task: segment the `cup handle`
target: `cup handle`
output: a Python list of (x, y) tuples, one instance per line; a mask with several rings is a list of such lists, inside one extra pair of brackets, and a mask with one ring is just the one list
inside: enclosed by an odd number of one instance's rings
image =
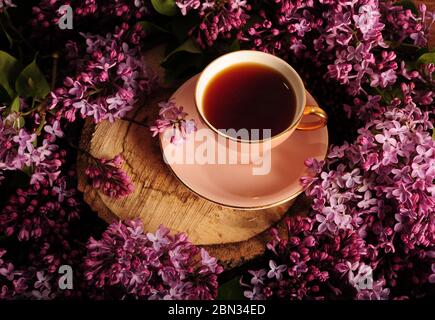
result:
[(325, 111), (319, 107), (318, 106), (314, 106), (306, 105), (303, 114), (303, 116), (312, 115), (316, 116), (318, 119), (318, 121), (310, 123), (304, 123), (300, 122), (298, 125), (296, 129), (298, 130), (307, 131), (318, 129), (323, 127), (326, 125), (328, 117)]

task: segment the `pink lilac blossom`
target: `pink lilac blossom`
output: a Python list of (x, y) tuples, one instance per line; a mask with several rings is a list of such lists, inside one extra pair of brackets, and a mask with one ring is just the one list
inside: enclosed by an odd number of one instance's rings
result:
[(170, 235), (168, 230), (162, 226), (154, 233), (145, 233), (140, 220), (112, 223), (103, 234), (101, 240), (90, 239), (87, 245), (88, 252), (85, 261), (86, 270), (85, 275), (89, 285), (95, 289), (93, 298), (136, 299), (163, 299), (167, 300), (178, 299), (214, 299), (217, 294), (217, 276), (224, 269), (204, 249), (200, 249), (189, 242), (185, 234)]
[(357, 233), (349, 229), (339, 231), (332, 237), (322, 234), (318, 234), (315, 228), (316, 222), (309, 218), (296, 217), (286, 221), (286, 233), (284, 237), (276, 230), (272, 229), (272, 238), (267, 245), (266, 257), (270, 259), (267, 267), (259, 270), (250, 270), (246, 276), (241, 280), (242, 287), (246, 288), (244, 296), (253, 300), (278, 298), (294, 300), (309, 299), (336, 299), (342, 297), (347, 292), (357, 293), (359, 288), (344, 280), (352, 272), (351, 268), (369, 256), (365, 241), (359, 237)]
[(193, 119), (185, 120), (188, 114), (184, 112), (182, 106), (177, 106), (174, 100), (170, 100), (166, 102), (160, 102), (159, 105), (160, 110), (159, 113), (160, 118), (155, 121), (155, 125), (150, 127), (153, 137), (157, 136), (159, 133), (163, 133), (170, 129), (170, 142), (174, 144), (181, 144), (185, 142), (188, 135), (196, 131), (197, 130), (195, 121)]
[(101, 189), (103, 193), (110, 197), (118, 198), (126, 196), (134, 191), (134, 187), (129, 177), (121, 168), (123, 161), (122, 156), (118, 155), (111, 159), (91, 159), (94, 163), (85, 170), (85, 173), (93, 188), (97, 189)]
[(418, 14), (413, 13), (412, 9), (405, 9), (391, 1), (383, 1), (379, 3), (384, 14), (387, 27), (394, 28), (395, 32), (389, 33), (389, 41), (401, 42), (408, 38), (411, 38), (413, 44), (420, 47), (425, 47), (428, 42), (427, 36), (435, 20), (435, 13), (428, 11), (426, 5), (422, 3), (418, 5)]
[[(48, 265), (46, 261), (52, 258), (48, 255), (42, 260), (38, 260), (34, 258), (28, 258), (33, 260), (28, 262), (33, 264), (29, 266), (23, 266), (19, 270), (9, 261), (2, 260), (2, 255), (7, 253), (5, 250), (0, 249), (0, 301), (5, 300), (50, 300), (58, 298), (79, 298), (80, 294), (78, 290), (61, 290), (58, 288), (60, 278), (57, 269), (53, 272), (47, 272)], [(62, 260), (60, 264), (67, 263), (71, 263), (72, 260)], [(31, 256), (40, 254), (37, 250)], [(62, 248), (56, 248), (57, 252)], [(44, 249), (40, 251), (43, 253)]]
[(4, 248), (0, 248), (0, 301), (19, 296), (26, 292), (27, 289), (26, 280), (22, 275), (21, 271), (16, 270), (13, 264), (5, 259), (7, 252)]
[(418, 69), (412, 69), (406, 66), (405, 62), (401, 61), (398, 73), (397, 72), (398, 79), (397, 83), (398, 88), (395, 89), (395, 93), (388, 97), (384, 98), (380, 95), (370, 95), (355, 97), (352, 104), (344, 104), (343, 107), (348, 116), (353, 115), (359, 118), (364, 123), (371, 120), (371, 119), (380, 117), (383, 112), (381, 99), (388, 100), (385, 102), (390, 103), (393, 98), (399, 97), (404, 94), (409, 96), (412, 95), (412, 99), (417, 106), (422, 110), (432, 111), (433, 103), (434, 90), (430, 89), (434, 87), (433, 74), (435, 67), (432, 63), (420, 65)]
[[(10, 237), (14, 236), (20, 241), (29, 241), (32, 239), (37, 240), (42, 238), (46, 238), (48, 234), (55, 233), (59, 233), (59, 236), (66, 233), (68, 222), (78, 218), (78, 212), (79, 203), (74, 196), (76, 193), (75, 189), (66, 189), (64, 177), (56, 180), (55, 185), (52, 189), (47, 185), (36, 191), (33, 186), (26, 190), (18, 189), (15, 194), (11, 196), (5, 207), (3, 207), (0, 216), (0, 233)], [(42, 196), (47, 198), (41, 201)]]
[(82, 30), (91, 19), (95, 19), (95, 24), (100, 23), (106, 19), (102, 19), (108, 16), (117, 17), (126, 22), (134, 19), (138, 20), (143, 18), (150, 13), (150, 2), (145, 0), (114, 0), (110, 1), (98, 0), (77, 0), (73, 1), (67, 0), (41, 0), (38, 5), (32, 7), (32, 12), (33, 16), (30, 25), (34, 28), (33, 33), (39, 37), (49, 29), (51, 35), (60, 35), (60, 31), (57, 27), (62, 14), (58, 9), (63, 5), (68, 5), (72, 7), (74, 19), (74, 27)]
[(390, 291), (388, 288), (384, 288), (385, 284), (385, 282), (382, 278), (382, 280), (377, 281), (372, 285), (370, 289), (364, 289), (359, 291), (356, 296), (356, 300), (388, 300)]
[[(405, 91), (408, 94), (414, 94), (414, 100), (420, 107), (423, 110), (433, 111), (433, 98), (435, 94), (435, 90), (430, 90), (430, 89), (435, 87), (435, 79), (433, 79), (433, 75), (435, 71), (435, 64), (431, 63), (426, 64), (421, 64), (418, 70), (414, 70), (410, 72), (403, 67), (402, 76), (407, 80), (414, 80), (407, 83), (401, 84), (401, 89)], [(425, 88), (429, 88), (428, 90)]]
[(67, 76), (63, 82), (63, 86), (56, 89), (52, 92), (49, 101), (49, 109), (60, 109), (64, 117), (72, 122), (76, 119), (77, 112), (83, 118), (90, 117), (96, 123), (106, 120), (112, 122), (125, 116), (139, 99), (150, 92), (155, 83), (156, 77), (149, 69), (144, 62), (136, 45), (131, 45), (124, 40), (126, 34), (133, 32), (139, 36), (143, 31), (139, 25), (131, 30), (128, 24), (117, 27), (114, 34), (108, 34), (104, 37), (98, 35), (82, 34), (86, 42), (86, 53), (80, 53), (76, 43), (69, 42), (68, 44), (72, 50), (69, 54), (73, 60), (73, 64), (77, 64), (76, 76), (72, 77)]
[(434, 259), (429, 253), (435, 249), (435, 191), (433, 182), (435, 178), (435, 142), (429, 133), (433, 126), (430, 116), (434, 113), (422, 111), (413, 101), (414, 95), (409, 89), (412, 83), (402, 83), (403, 100), (394, 99), (389, 107), (376, 107), (382, 111), (378, 117), (367, 122), (365, 126), (358, 130), (359, 135), (352, 144), (345, 143), (341, 146), (332, 146), (325, 162), (319, 163), (314, 160), (307, 161), (308, 167), (319, 174), (316, 178), (305, 178), (303, 184), (312, 184), (306, 193), (313, 198), (312, 215), (318, 222), (317, 229), (320, 234), (334, 235), (341, 230), (352, 229), (373, 248), (370, 265), (378, 274), (382, 273), (387, 286), (392, 289), (396, 287), (398, 278), (405, 270), (413, 275), (411, 280), (414, 287), (423, 286), (428, 283), (430, 274), (429, 268)]
[[(434, 127), (427, 112), (423, 112), (413, 103), (412, 97), (408, 96), (403, 101), (395, 100), (391, 109), (385, 109), (382, 117), (367, 123), (365, 127), (358, 130), (359, 135), (354, 143), (332, 148), (326, 161), (325, 168), (314, 181), (307, 194), (314, 197), (313, 209), (316, 214), (316, 219), (321, 222), (328, 221), (328, 228), (319, 227), (319, 232), (335, 233), (338, 229), (351, 228), (360, 232), (363, 237), (372, 232), (380, 237), (380, 243), (384, 250), (395, 250), (392, 241), (401, 239), (404, 245), (412, 249), (416, 246), (429, 246), (434, 244), (435, 217), (434, 213), (435, 193), (433, 182), (435, 175), (435, 143), (428, 131)], [(348, 219), (346, 225), (340, 224), (344, 216)], [(378, 215), (380, 220), (373, 221), (373, 214)], [(316, 171), (321, 166), (316, 165)], [(306, 163), (312, 167), (311, 162)]]
[(244, 0), (230, 0), (226, 1), (204, 0), (180, 0), (175, 2), (183, 16), (191, 12), (195, 12), (201, 20), (199, 26), (195, 26), (190, 32), (199, 46), (203, 48), (212, 46), (218, 39), (227, 39), (233, 37), (240, 38), (241, 30), (245, 25), (249, 17), (247, 13), (250, 9), (250, 5)]
[[(396, 53), (388, 46), (395, 34), (399, 34), (398, 43), (419, 38), (413, 42), (423, 45), (427, 42), (427, 34), (434, 17), (428, 12), (424, 6), (420, 6), (419, 16), (396, 4), (375, 0), (338, 1), (318, 1), (284, 0), (275, 2), (272, 14), (263, 10), (259, 11), (259, 21), (253, 23), (243, 35), (242, 40), (253, 49), (268, 52), (297, 62), (303, 59), (306, 63), (318, 67), (327, 66), (326, 78), (335, 80), (346, 86), (349, 93), (354, 96), (359, 95), (367, 96), (370, 87), (383, 89), (389, 87), (397, 81), (398, 64)], [(386, 32), (386, 24), (394, 32)]]
[(288, 0), (274, 2), (271, 12), (261, 9), (258, 11), (258, 21), (256, 21), (245, 31), (241, 40), (245, 42), (254, 49), (266, 52), (286, 58), (292, 53), (294, 53), (299, 56), (306, 50), (306, 44), (302, 41), (304, 36), (315, 30), (323, 24), (321, 17), (317, 17), (308, 10), (314, 7), (314, 1)]
[(76, 234), (72, 234), (72, 226), (77, 222), (81, 208), (81, 203), (78, 199), (76, 190), (66, 186), (67, 177), (63, 176), (55, 181), (53, 189), (47, 185), (38, 189), (31, 187), (25, 190), (19, 189), (12, 195), (1, 210), (0, 217), (0, 236), (6, 239), (11, 244), (11, 248), (20, 248), (20, 254), (12, 261), (6, 263), (2, 257), (6, 253), (0, 249), (0, 300), (7, 299), (52, 299), (58, 297), (77, 297), (81, 295), (81, 291), (78, 287), (73, 290), (60, 290), (58, 285), (59, 275), (58, 271), (60, 266), (65, 264), (78, 266), (83, 253), (81, 247), (74, 242), (79, 240)]
[(0, 13), (1, 13), (8, 9), (8, 8), (15, 7), (17, 6), (11, 1), (13, 0), (0, 0)]
[(60, 120), (51, 119), (51, 124), (46, 124), (43, 128), (44, 136), (38, 142), (37, 133), (24, 128), (18, 128), (16, 125), (18, 117), (18, 113), (11, 113), (4, 118), (0, 116), (0, 172), (19, 170), (23, 171), (28, 170), (31, 174), (30, 184), (38, 185), (47, 181), (51, 184), (56, 180), (60, 173), (59, 169), (62, 164), (58, 147), (55, 143), (57, 138), (63, 137), (63, 132), (60, 127)]

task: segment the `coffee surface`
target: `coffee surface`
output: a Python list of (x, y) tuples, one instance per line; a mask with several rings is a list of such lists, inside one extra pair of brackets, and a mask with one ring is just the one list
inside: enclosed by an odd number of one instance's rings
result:
[[(204, 115), (211, 125), (217, 129), (249, 129), (247, 130), (258, 129), (270, 129), (273, 137), (287, 129), (294, 120), (296, 107), (296, 97), (293, 89), (281, 73), (267, 66), (253, 63), (241, 63), (222, 70), (211, 79), (205, 90), (203, 101)], [(264, 137), (260, 133), (260, 139)]]

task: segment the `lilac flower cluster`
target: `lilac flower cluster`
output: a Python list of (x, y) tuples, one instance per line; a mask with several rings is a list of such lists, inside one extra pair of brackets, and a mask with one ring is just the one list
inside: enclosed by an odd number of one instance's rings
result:
[(26, 170), (31, 173), (30, 183), (34, 185), (44, 184), (48, 183), (52, 184), (56, 180), (60, 173), (59, 169), (62, 164), (61, 157), (62, 159), (64, 151), (59, 152), (58, 147), (55, 143), (56, 139), (63, 136), (63, 131), (61, 130), (59, 120), (52, 119), (51, 124), (46, 124), (43, 128), (43, 137), (42, 142), (38, 142), (37, 136), (37, 132), (28, 130), (29, 129), (19, 127), (20, 116), (19, 113), (10, 113), (4, 119), (0, 114), (0, 174), (5, 171)]
[[(126, 22), (132, 19), (141, 19), (149, 13), (150, 9), (150, 2), (143, 0), (135, 0), (131, 1), (119, 0), (108, 1), (100, 0), (81, 0), (77, 1), (41, 0), (38, 5), (32, 8), (33, 17), (29, 24), (35, 29), (34, 32), (39, 33), (50, 28), (50, 34), (56, 33), (56, 28), (63, 13), (58, 9), (63, 5), (67, 5), (71, 6), (73, 10), (74, 22), (78, 27), (82, 28), (89, 18), (101, 21), (103, 17), (111, 16), (121, 18), (121, 20)], [(5, 1), (10, 3), (10, 0)]]
[[(27, 299), (38, 300), (49, 300), (62, 297), (64, 298), (73, 297), (77, 297), (80, 295), (79, 291), (72, 292), (71, 290), (67, 290), (63, 291), (58, 289), (58, 276), (57, 269), (52, 272), (47, 272), (47, 266), (46, 261), (51, 258), (44, 258), (46, 260), (38, 260), (34, 258), (30, 261), (25, 263), (33, 263), (29, 266), (23, 265), (22, 268), (16, 268), (12, 262), (4, 260), (6, 255), (6, 250), (0, 248), (0, 301), (5, 300)], [(72, 260), (65, 260), (61, 263), (70, 263)], [(43, 255), (46, 249), (42, 249), (41, 252)], [(39, 252), (33, 254), (37, 256)], [(50, 257), (50, 255), (45, 256)]]
[(177, 106), (174, 100), (170, 100), (166, 102), (160, 102), (159, 105), (160, 109), (159, 114), (160, 118), (155, 121), (155, 125), (150, 127), (153, 137), (157, 136), (160, 133), (164, 133), (167, 129), (171, 130), (170, 133), (170, 142), (177, 145), (186, 142), (187, 136), (197, 130), (195, 121), (193, 119), (185, 120), (188, 114), (184, 112), (182, 106)]
[(150, 11), (151, 6), (150, 1), (144, 0), (135, 0), (131, 1), (119, 0), (115, 0), (110, 2), (98, 0), (86, 0), (79, 4), (75, 10), (78, 15), (93, 15), (97, 14), (99, 16), (107, 15), (121, 17), (125, 22), (133, 18), (138, 20), (144, 18)]
[[(394, 95), (387, 97), (388, 103), (394, 98), (399, 98), (404, 95), (412, 96), (412, 100), (422, 110), (432, 112), (434, 92), (431, 88), (435, 87), (435, 83), (433, 78), (433, 74), (435, 70), (435, 65), (431, 63), (420, 65), (418, 69), (412, 69), (406, 66), (405, 62), (401, 61), (396, 84), (397, 86), (394, 90)], [(380, 95), (367, 95), (353, 98), (352, 103), (343, 105), (343, 108), (349, 118), (353, 115), (357, 117), (365, 123), (372, 119), (382, 116), (383, 111), (382, 96)]]
[[(61, 109), (65, 118), (72, 122), (76, 119), (77, 111), (82, 118), (91, 117), (97, 123), (104, 120), (115, 121), (115, 119), (124, 117), (127, 112), (131, 110), (138, 99), (145, 94), (149, 93), (155, 82), (155, 75), (146, 67), (146, 63), (142, 60), (137, 44), (143, 34), (142, 28), (138, 25), (132, 29), (125, 22), (121, 27), (117, 27), (114, 34), (109, 33), (105, 37), (98, 35), (82, 34), (86, 41), (86, 52), (82, 53), (77, 43), (69, 42), (67, 46), (70, 50), (69, 57), (76, 66), (76, 77), (65, 77), (63, 86), (56, 89), (50, 94), (49, 109)], [(134, 39), (135, 43), (125, 41), (127, 33)]]
[(45, 239), (50, 235), (54, 235), (60, 237), (66, 234), (69, 221), (73, 220), (78, 218), (79, 210), (78, 211), (79, 203), (75, 197), (76, 190), (66, 187), (65, 177), (62, 177), (56, 180), (53, 187), (46, 186), (37, 190), (33, 187), (28, 188), (27, 190), (17, 189), (16, 193), (12, 195), (0, 214), (0, 234), (10, 237), (15, 237), (19, 241), (25, 241)]
[(1, 13), (8, 9), (8, 8), (15, 7), (17, 6), (11, 1), (13, 0), (0, 0), (0, 13)]
[(281, 237), (276, 229), (272, 230), (272, 239), (267, 245), (268, 267), (257, 270), (250, 270), (240, 283), (246, 288), (244, 295), (251, 300), (277, 298), (294, 300), (309, 299), (319, 300), (340, 298), (347, 294), (370, 296), (387, 299), (389, 293), (388, 289), (383, 287), (384, 279), (377, 279), (372, 285), (366, 286), (366, 279), (370, 276), (369, 281), (373, 280), (371, 267), (364, 264), (363, 260), (368, 258), (371, 253), (363, 239), (353, 230), (341, 230), (331, 237), (318, 234), (315, 229), (316, 222), (309, 218), (297, 217), (286, 221), (287, 233), (285, 237)]
[[(276, 2), (272, 15), (264, 10), (259, 11), (260, 21), (253, 24), (247, 31), (242, 40), (246, 41), (254, 49), (264, 51), (287, 58), (291, 58), (292, 54), (300, 59), (305, 59), (318, 67), (327, 65), (327, 76), (344, 84), (351, 95), (363, 94), (367, 95), (363, 85), (382, 89), (388, 87), (396, 82), (398, 65), (396, 53), (388, 47), (394, 34), (399, 35), (396, 41), (400, 43), (409, 39), (415, 39), (416, 44), (422, 45), (427, 43), (427, 32), (434, 19), (433, 15), (429, 13), (424, 5), (420, 6), (420, 14), (416, 15), (409, 10), (390, 2), (385, 3), (377, 0), (335, 1), (324, 0), (319, 1), (284, 0)], [(385, 39), (383, 33), (387, 22), (394, 32), (389, 32)]]
[(381, 15), (378, 1), (358, 1), (358, 3), (353, 4), (349, 2), (336, 10), (339, 12), (328, 17), (327, 34), (319, 37), (316, 45), (319, 50), (331, 50), (335, 51), (336, 58), (333, 64), (328, 64), (328, 75), (343, 84), (347, 84), (350, 94), (355, 95), (363, 91), (362, 84), (369, 83), (371, 87), (376, 87), (385, 88), (392, 84), (394, 84), (397, 78), (396, 71), (397, 68), (396, 55), (393, 51), (382, 50), (380, 55), (372, 53), (377, 49), (388, 48), (382, 34), (385, 24), (381, 22)]
[(433, 182), (435, 178), (435, 143), (428, 131), (434, 126), (429, 119), (430, 113), (421, 111), (415, 104), (409, 91), (409, 85), (403, 84), (402, 88), (404, 96), (403, 102), (396, 98), (390, 107), (383, 110), (382, 116), (369, 122), (362, 128), (358, 130), (359, 135), (354, 143), (340, 146), (332, 146), (325, 164), (312, 160), (306, 162), (310, 169), (320, 174), (313, 180), (309, 178), (303, 180), (304, 185), (313, 182), (307, 192), (313, 199), (313, 216), (317, 222), (317, 231), (321, 234), (334, 235), (343, 230), (353, 230), (363, 239), (367, 241), (373, 252), (369, 265), (379, 274), (383, 274), (387, 285), (392, 289), (396, 287), (399, 277), (405, 270), (412, 275), (411, 284), (416, 287), (427, 285), (431, 273), (430, 269), (434, 259), (435, 241), (435, 191)]
[(225, 1), (213, 0), (179, 0), (175, 2), (183, 16), (193, 11), (198, 15), (201, 21), (199, 25), (194, 27), (189, 33), (195, 38), (197, 44), (203, 48), (210, 47), (219, 39), (226, 39), (234, 37), (240, 38), (241, 34), (241, 30), (245, 25), (249, 17), (247, 13), (250, 9), (250, 5), (248, 5), (246, 0), (229, 0)]
[[(363, 238), (373, 233), (379, 237), (379, 246), (386, 252), (395, 252), (394, 240), (401, 240), (406, 247), (413, 249), (417, 246), (427, 247), (434, 244), (435, 218), (434, 212), (435, 198), (435, 189), (433, 183), (435, 176), (435, 143), (428, 131), (433, 125), (429, 118), (429, 113), (421, 111), (408, 96), (404, 102), (395, 100), (391, 109), (385, 111), (383, 117), (367, 123), (365, 127), (358, 130), (359, 136), (354, 143), (331, 148), (326, 163), (326, 172), (322, 172), (320, 177), (315, 178), (308, 194), (314, 198), (313, 209), (320, 224), (318, 228), (319, 232), (333, 233), (337, 230), (350, 228), (358, 231)], [(307, 163), (313, 170), (321, 171), (322, 166), (314, 160)], [(379, 219), (373, 220), (373, 215), (377, 215)]]
[(20, 257), (8, 262), (1, 258), (7, 253), (0, 249), (0, 300), (21, 298), (34, 299), (52, 299), (58, 297), (80, 296), (81, 292), (77, 287), (75, 291), (67, 290), (60, 290), (58, 286), (59, 275), (58, 270), (61, 265), (78, 265), (82, 255), (81, 248), (73, 242), (78, 240), (77, 235), (71, 235), (73, 222), (78, 221), (81, 203), (76, 197), (77, 190), (65, 186), (67, 177), (59, 177), (52, 188), (47, 186), (36, 189), (32, 186), (26, 190), (19, 189), (10, 197), (0, 214), (0, 236), (6, 238), (12, 245), (8, 251), (8, 255), (17, 250), (21, 251), (14, 257)]
[(185, 234), (170, 235), (169, 230), (161, 226), (156, 233), (144, 233), (141, 221), (128, 221), (111, 224), (103, 234), (101, 240), (91, 238), (87, 246), (88, 252), (85, 261), (86, 271), (85, 275), (89, 285), (95, 288), (94, 298), (139, 299), (212, 299), (217, 295), (217, 275), (222, 272), (222, 267), (217, 264), (217, 260), (209, 255), (204, 249), (200, 249), (189, 242)]
[(118, 155), (111, 159), (98, 159), (92, 158), (93, 164), (88, 167), (85, 171), (85, 173), (93, 188), (102, 190), (104, 194), (110, 197), (117, 198), (123, 197), (134, 191), (134, 187), (126, 173), (121, 168), (123, 161), (122, 156)]
[(407, 39), (411, 39), (413, 44), (419, 47), (423, 47), (427, 46), (428, 42), (427, 36), (435, 20), (435, 13), (428, 11), (426, 5), (422, 3), (418, 6), (419, 15), (414, 14), (411, 9), (404, 9), (403, 7), (395, 5), (392, 1), (384, 1), (380, 3), (381, 11), (384, 15), (387, 28), (393, 28), (396, 32), (388, 34), (388, 40), (393, 42), (400, 43)]
[(4, 260), (7, 252), (4, 248), (0, 248), (0, 301), (10, 298), (18, 296), (24, 293), (27, 288), (25, 285), (26, 279), (22, 276), (22, 272), (15, 270), (14, 266), (11, 262)]
[(304, 36), (322, 26), (324, 22), (322, 18), (314, 15), (310, 10), (314, 8), (314, 1), (290, 0), (279, 0), (272, 4), (270, 10), (265, 10), (267, 6), (258, 11), (258, 21), (254, 21), (252, 25), (246, 30), (241, 39), (245, 42), (253, 49), (270, 53), (285, 58), (292, 54), (299, 56), (308, 47), (302, 41)]

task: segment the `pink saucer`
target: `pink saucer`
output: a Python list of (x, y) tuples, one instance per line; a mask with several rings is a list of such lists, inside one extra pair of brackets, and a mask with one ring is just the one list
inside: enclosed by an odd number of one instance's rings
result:
[[(312, 131), (295, 131), (288, 139), (278, 146), (272, 149), (270, 172), (266, 175), (253, 175), (253, 164), (168, 164), (171, 170), (185, 186), (198, 195), (208, 200), (227, 207), (248, 210), (252, 210), (266, 208), (281, 204), (294, 198), (304, 191), (299, 182), (300, 178), (308, 175), (304, 162), (305, 159), (313, 157), (321, 160), (325, 158), (328, 146), (328, 136), (327, 127)], [(198, 129), (206, 128), (196, 109), (194, 101), (194, 90), (198, 75), (185, 82), (172, 96), (178, 106), (184, 106), (184, 111), (188, 113), (187, 119), (195, 119)], [(170, 143), (168, 138), (160, 134), (161, 145), (165, 159), (169, 158), (166, 148)], [(307, 91), (307, 105), (318, 105), (313, 97)], [(217, 143), (217, 135), (214, 133), (215, 138)], [(191, 134), (188, 139), (193, 139)]]

